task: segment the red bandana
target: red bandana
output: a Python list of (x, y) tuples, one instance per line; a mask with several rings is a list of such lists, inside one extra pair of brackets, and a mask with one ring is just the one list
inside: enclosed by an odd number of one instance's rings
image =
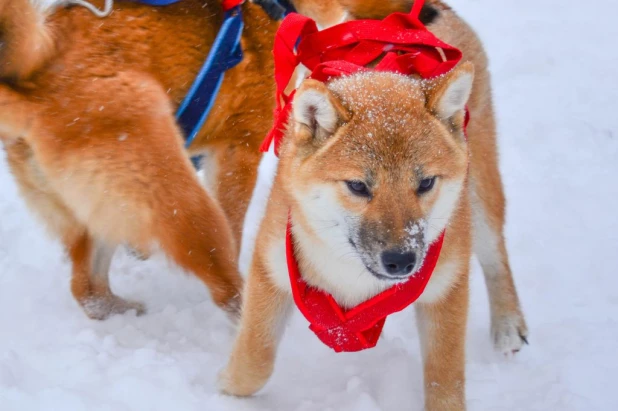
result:
[[(314, 21), (306, 17), (292, 13), (285, 18), (276, 34), (274, 46), (275, 76), (277, 87), (277, 102), (274, 125), (261, 147), (260, 151), (267, 152), (273, 140), (277, 156), (285, 128), (290, 114), (294, 92), (287, 95), (284, 91), (298, 65), (303, 64), (311, 73), (310, 78), (325, 82), (335, 77), (369, 70), (395, 72), (406, 75), (416, 74), (423, 78), (430, 78), (447, 73), (460, 61), (462, 54), (459, 50), (439, 40), (419, 21), (418, 16), (425, 1), (415, 0), (411, 14), (395, 13), (382, 20), (360, 20), (343, 23), (319, 32)], [(353, 308), (348, 310), (341, 308), (331, 295), (307, 285), (301, 276), (295, 256), (291, 229), (289, 221), (286, 236), (286, 257), (294, 301), (301, 312), (310, 323), (310, 328), (322, 342), (337, 352), (352, 352), (374, 347), (380, 335), (387, 316), (402, 310), (415, 301), (424, 290), (437, 263), (444, 238), (444, 232), (430, 247), (422, 268), (405, 282), (394, 286)], [(380, 62), (372, 70), (364, 66), (380, 58)]]
[(289, 220), (286, 232), (286, 258), (293, 296), (296, 305), (303, 315), (310, 323), (309, 327), (323, 343), (338, 352), (353, 352), (375, 347), (377, 343), (387, 316), (393, 313), (401, 311), (418, 299), (424, 290), (438, 261), (444, 238), (444, 233), (431, 245), (420, 270), (405, 282), (397, 284), (368, 300), (348, 310), (341, 308), (331, 295), (308, 285), (302, 278), (294, 252), (294, 247), (291, 229), (291, 223)]

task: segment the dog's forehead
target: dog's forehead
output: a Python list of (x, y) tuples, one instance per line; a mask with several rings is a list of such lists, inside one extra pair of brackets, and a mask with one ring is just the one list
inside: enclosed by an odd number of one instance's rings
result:
[(440, 138), (436, 138), (437, 121), (425, 108), (426, 97), (424, 91), (425, 83), (419, 79), (391, 73), (370, 72), (338, 79), (328, 86), (352, 113), (352, 118), (345, 128), (345, 135), (338, 143), (344, 154), (366, 161), (371, 160), (374, 169), (399, 167), (405, 164), (408, 168), (425, 153), (433, 151), (440, 145)]
[(329, 83), (329, 89), (335, 93), (349, 109), (357, 113), (363, 113), (369, 116), (368, 120), (373, 120), (372, 116), (379, 117), (391, 117), (405, 113), (407, 109), (421, 109), (425, 102), (425, 95), (423, 91), (424, 82), (418, 78), (387, 72), (365, 72), (349, 76), (337, 78)]

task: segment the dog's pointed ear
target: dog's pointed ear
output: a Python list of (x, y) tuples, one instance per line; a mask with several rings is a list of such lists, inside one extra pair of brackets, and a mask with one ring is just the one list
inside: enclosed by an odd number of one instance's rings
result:
[(471, 94), (474, 77), (474, 65), (470, 62), (466, 62), (458, 66), (441, 78), (430, 82), (431, 85), (427, 94), (427, 108), (435, 114), (441, 120), (447, 122), (451, 122), (459, 117), (463, 118), (464, 110)]
[(304, 81), (296, 93), (293, 102), (293, 117), (295, 124), (295, 135), (303, 140), (309, 139), (314, 142), (321, 143), (334, 134), (341, 124), (349, 120), (350, 114), (337, 97), (330, 91), (324, 83), (311, 79)]

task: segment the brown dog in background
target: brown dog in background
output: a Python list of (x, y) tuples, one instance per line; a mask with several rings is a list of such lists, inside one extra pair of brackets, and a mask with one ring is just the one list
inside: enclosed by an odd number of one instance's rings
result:
[(100, 20), (82, 7), (60, 9), (46, 18), (26, 0), (0, 0), (0, 19), (3, 47), (0, 53), (0, 133), (11, 170), (27, 203), (63, 243), (72, 261), (72, 293), (89, 317), (99, 319), (131, 309), (141, 313), (144, 309), (140, 303), (125, 301), (111, 292), (108, 280), (108, 271), (116, 245), (127, 244), (144, 254), (158, 246), (180, 266), (198, 276), (208, 286), (216, 304), (232, 314), (238, 311), (242, 281), (236, 266), (237, 248), (231, 229), (221, 208), (202, 188), (184, 149), (182, 137), (174, 117), (174, 110), (189, 88), (213, 40), (222, 16), (220, 3), (211, 1), (205, 8), (200, 1), (190, 0), (166, 8), (165, 13), (156, 8), (128, 2), (118, 3), (110, 17)]

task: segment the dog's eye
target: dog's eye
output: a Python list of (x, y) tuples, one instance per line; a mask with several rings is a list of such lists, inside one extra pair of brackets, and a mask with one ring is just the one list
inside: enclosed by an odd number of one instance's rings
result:
[(431, 178), (426, 178), (422, 180), (421, 181), (418, 188), (417, 193), (421, 194), (425, 193), (431, 190), (434, 186), (436, 178), (434, 177), (429, 177)]
[(353, 194), (364, 197), (370, 197), (371, 195), (365, 183), (360, 181), (346, 181), (346, 183), (349, 189)]

